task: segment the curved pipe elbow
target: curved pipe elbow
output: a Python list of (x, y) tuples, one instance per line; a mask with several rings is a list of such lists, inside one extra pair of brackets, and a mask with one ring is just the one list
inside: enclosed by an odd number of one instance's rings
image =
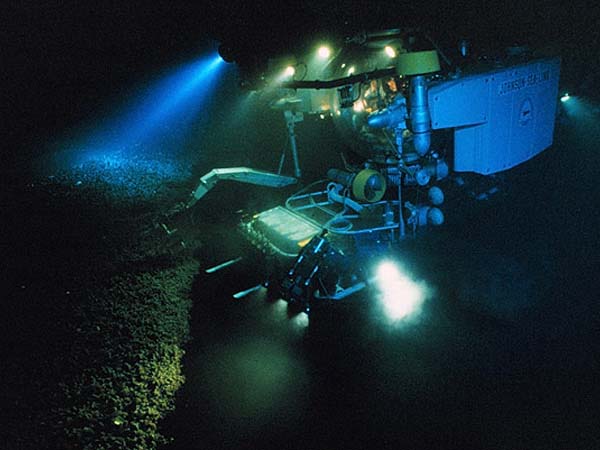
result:
[(425, 155), (429, 150), (431, 142), (431, 132), (427, 132), (414, 134), (413, 139), (413, 144), (416, 152), (421, 156)]

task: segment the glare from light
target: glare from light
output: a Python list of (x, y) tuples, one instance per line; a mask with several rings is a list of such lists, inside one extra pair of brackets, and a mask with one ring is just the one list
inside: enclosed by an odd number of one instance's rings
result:
[(355, 73), (356, 69), (355, 66), (351, 66), (348, 70), (347, 72), (348, 76), (349, 76)]
[(288, 65), (275, 76), (275, 80), (277, 83), (281, 83), (289, 81), (293, 78), (296, 72), (295, 66), (291, 65)]
[(385, 46), (384, 50), (388, 57), (393, 58), (397, 57), (396, 56), (396, 52), (393, 47), (389, 46)]
[(394, 322), (413, 317), (419, 312), (425, 299), (426, 293), (424, 287), (412, 280), (405, 274), (400, 269), (397, 265), (389, 261), (380, 264), (377, 270), (376, 278), (381, 294), (381, 300), (384, 311), (389, 319)]
[(329, 47), (325, 46), (321, 46), (318, 50), (318, 56), (322, 59), (327, 59), (329, 58), (331, 54), (331, 50)]
[(285, 313), (285, 312), (287, 308), (287, 303), (286, 301), (282, 299), (279, 299), (273, 303), (273, 309), (278, 313)]
[(287, 77), (293, 77), (295, 73), (295, 68), (292, 66), (287, 66), (284, 72), (284, 75)]
[(343, 65), (342, 63), (340, 67), (343, 69), (346, 67), (346, 63), (343, 63)]
[(360, 112), (364, 111), (364, 105), (361, 99), (359, 99), (354, 103), (353, 108), (354, 112)]
[(306, 329), (309, 325), (309, 317), (307, 313), (305, 312), (301, 312), (290, 319), (293, 325), (297, 330), (302, 330)]
[(563, 102), (563, 103), (567, 101), (571, 98), (569, 94), (570, 93), (566, 93), (560, 98), (561, 102)]
[(288, 304), (284, 299), (279, 299), (269, 305), (270, 313), (266, 315), (265, 319), (272, 324), (277, 324), (278, 327), (282, 326), (288, 331), (288, 336), (294, 339), (302, 337), (308, 328), (310, 320), (307, 312), (303, 311), (290, 317), (288, 309)]
[(400, 278), (400, 272), (398, 268), (393, 262), (385, 261), (378, 266), (377, 273), (377, 279), (381, 282), (385, 283), (396, 280)]

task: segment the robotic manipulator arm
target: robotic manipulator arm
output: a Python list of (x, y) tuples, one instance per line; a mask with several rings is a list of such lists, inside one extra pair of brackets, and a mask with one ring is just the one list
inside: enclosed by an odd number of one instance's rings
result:
[(243, 167), (227, 168), (213, 169), (205, 175), (201, 177), (200, 181), (192, 193), (187, 203), (186, 208), (190, 208), (210, 191), (221, 180), (231, 180), (239, 182), (276, 188), (288, 186), (296, 183), (297, 179), (292, 177), (280, 175), (264, 171)]

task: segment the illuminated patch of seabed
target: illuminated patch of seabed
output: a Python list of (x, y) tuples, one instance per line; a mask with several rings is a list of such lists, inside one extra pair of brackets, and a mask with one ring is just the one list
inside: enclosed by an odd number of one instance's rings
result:
[(59, 169), (50, 176), (54, 181), (64, 184), (72, 184), (77, 187), (82, 188), (90, 187), (103, 189), (108, 194), (127, 197), (133, 197), (149, 199), (164, 191), (169, 184), (187, 181), (191, 175), (190, 165), (179, 160), (138, 155), (128, 155), (121, 152), (106, 153), (102, 152), (94, 153), (88, 152), (84, 158), (67, 168)]
[(286, 346), (271, 339), (244, 336), (231, 339), (228, 343), (215, 345), (204, 355), (201, 371), (202, 386), (209, 401), (220, 419), (215, 427), (228, 427), (235, 423), (237, 429), (253, 430), (271, 425), (276, 418), (278, 424), (299, 420), (307, 401), (306, 396), (308, 380), (306, 370), (301, 360)]

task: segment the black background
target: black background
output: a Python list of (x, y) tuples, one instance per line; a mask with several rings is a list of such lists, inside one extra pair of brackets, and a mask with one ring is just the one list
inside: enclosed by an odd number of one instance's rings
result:
[[(352, 336), (328, 341), (329, 353), (319, 354), (320, 340), (307, 349), (315, 368), (313, 398), (306, 427), (298, 426), (292, 445), (285, 432), (277, 436), (282, 447), (342, 448), (338, 438), (344, 436), (343, 447), (368, 448), (372, 435), (363, 432), (362, 441), (355, 438), (366, 425), (378, 431), (379, 447), (400, 435), (406, 436), (407, 448), (431, 448), (436, 441), (446, 443), (440, 448), (496, 448), (591, 448), (598, 443), (598, 384), (594, 373), (598, 369), (597, 190), (597, 126), (592, 122), (566, 126), (558, 133), (553, 152), (546, 152), (531, 165), (518, 169), (512, 195), (502, 208), (490, 210), (454, 231), (453, 238), (473, 242), (473, 248), (500, 250), (556, 264), (544, 287), (552, 290), (533, 327), (499, 328), (476, 317), (451, 321), (464, 327), (424, 328), (412, 336)], [(229, 43), (243, 54), (267, 55), (291, 49), (308, 38), (348, 35), (358, 31), (417, 24), (429, 29), (443, 45), (451, 45), (463, 36), (483, 45), (524, 43), (555, 46), (563, 57), (561, 84), (593, 99), (598, 85), (599, 35), (597, 2), (425, 2), (359, 1), (245, 2), (140, 1), (70, 2), (26, 0), (0, 3), (1, 153), (4, 169), (16, 162), (26, 162), (48, 151), (48, 143), (70, 128), (102, 116), (140, 83), (167, 68), (214, 50), (214, 41)], [(216, 431), (218, 418), (204, 418), (195, 412), (194, 396), (187, 406), (179, 403), (171, 433), (177, 435), (179, 448), (215, 439), (215, 449), (231, 431)], [(40, 202), (19, 207), (11, 231), (17, 234)], [(35, 230), (53, 221), (41, 215), (21, 239), (26, 242), (39, 235), (45, 249), (46, 239)], [(452, 268), (462, 258), (445, 247), (430, 251)], [(58, 206), (62, 218), (50, 236), (58, 235), (73, 210)], [(440, 371), (421, 376), (413, 363), (403, 364), (403, 358)], [(188, 365), (188, 382), (184, 395), (194, 390), (193, 363)], [(82, 230), (72, 232), (86, 242), (98, 239)], [(267, 445), (259, 435), (248, 447), (263, 448)], [(214, 153), (215, 159), (237, 158), (237, 153)], [(444, 284), (448, 298), (453, 296), (453, 283)], [(375, 362), (359, 371), (366, 357)], [(228, 138), (215, 131), (214, 141)], [(29, 267), (29, 260), (21, 255), (23, 267)], [(304, 446), (309, 429), (314, 432)], [(55, 259), (68, 259), (58, 252)], [(343, 322), (336, 316), (330, 323)]]

